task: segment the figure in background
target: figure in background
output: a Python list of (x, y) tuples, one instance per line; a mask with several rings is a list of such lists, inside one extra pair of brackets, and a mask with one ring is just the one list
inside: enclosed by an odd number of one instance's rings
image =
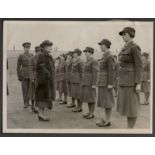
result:
[(82, 105), (80, 93), (81, 87), (82, 71), (82, 67), (83, 65), (80, 57), (82, 52), (80, 49), (75, 49), (73, 52), (73, 57), (74, 57), (72, 65), (71, 74), (71, 92), (72, 102), (73, 106), (75, 104), (75, 100), (77, 100), (77, 106), (71, 111), (76, 112), (82, 112)]
[(58, 102), (62, 102), (62, 96), (60, 92), (60, 78), (61, 80), (60, 73), (60, 67), (61, 61), (60, 57), (57, 57), (55, 61), (55, 79), (56, 85), (56, 89), (58, 96), (58, 98), (56, 99)]
[(141, 90), (144, 94), (145, 100), (143, 104), (141, 105), (148, 105), (149, 103), (150, 89), (150, 69), (149, 54), (147, 53), (143, 53), (142, 56), (143, 67), (142, 76)]
[[(67, 96), (69, 99), (70, 97), (72, 101), (71, 94), (71, 73), (73, 58), (73, 54), (71, 51), (67, 53), (66, 68), (66, 77), (67, 91)], [(75, 107), (75, 106), (74, 102), (72, 102), (68, 104), (67, 107), (67, 108), (71, 108)]]
[(60, 71), (60, 94), (63, 95), (63, 100), (59, 102), (61, 103), (59, 104), (67, 104), (67, 92), (66, 77), (66, 56), (67, 55), (63, 54), (59, 57), (61, 58)]
[(30, 84), (29, 88), (28, 97), (30, 99), (32, 99), (32, 110), (34, 113), (38, 113), (37, 106), (36, 98), (35, 97), (35, 93), (37, 85), (37, 76), (36, 67), (39, 55), (40, 53), (41, 55), (41, 48), (40, 46), (36, 46), (35, 48), (35, 52), (36, 54), (31, 58), (30, 69)]
[(115, 70), (114, 81), (114, 85), (115, 97), (119, 96), (118, 95), (118, 80), (119, 66), (119, 62), (117, 61), (117, 57), (118, 56), (114, 55), (115, 65)]

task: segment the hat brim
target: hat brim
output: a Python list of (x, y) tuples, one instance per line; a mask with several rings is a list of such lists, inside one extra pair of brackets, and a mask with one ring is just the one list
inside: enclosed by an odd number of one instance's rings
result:
[(122, 36), (125, 32), (126, 31), (123, 31), (119, 32), (119, 35)]
[(30, 47), (32, 45), (23, 45), (23, 47)]
[(99, 42), (98, 45), (102, 45), (104, 43)]

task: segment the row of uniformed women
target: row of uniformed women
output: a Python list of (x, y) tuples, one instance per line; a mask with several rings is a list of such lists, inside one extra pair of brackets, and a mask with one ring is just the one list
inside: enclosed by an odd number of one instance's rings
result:
[[(82, 103), (84, 102), (88, 103), (89, 111), (86, 115), (82, 116), (87, 119), (94, 119), (94, 113), (96, 98), (95, 91), (96, 85), (98, 88), (98, 98), (97, 102), (98, 106), (105, 109), (105, 118), (98, 123), (96, 123), (97, 126), (102, 127), (110, 126), (111, 124), (110, 120), (111, 116), (112, 108), (114, 104), (113, 86), (115, 73), (115, 62), (114, 58), (111, 54), (110, 49), (111, 43), (108, 39), (104, 39), (99, 43), (103, 55), (98, 64), (93, 57), (94, 50), (92, 47), (88, 47), (84, 50), (87, 60), (83, 65), (80, 59), (81, 52), (82, 53), (79, 49), (75, 49), (72, 53), (68, 53), (67, 56), (66, 67), (64, 68), (64, 72), (67, 78), (66, 83), (64, 79), (57, 82), (59, 88), (60, 94), (64, 93), (64, 97), (68, 93), (72, 98), (72, 103), (68, 105), (69, 108), (74, 107), (73, 112), (82, 112)], [(118, 77), (119, 81), (118, 94), (117, 111), (121, 114), (127, 116), (127, 124), (128, 128), (133, 128), (135, 124), (137, 118), (140, 101), (139, 95), (141, 78), (142, 68), (141, 50), (139, 46), (132, 41), (135, 36), (135, 29), (131, 27), (125, 27), (119, 34), (124, 39), (125, 45), (119, 54), (119, 63), (120, 65)], [(61, 103), (67, 103), (67, 97), (65, 97), (65, 101)], [(67, 87), (67, 91), (64, 91), (63, 86)], [(77, 105), (75, 108), (75, 100), (77, 100)], [(71, 57), (73, 53), (73, 59)], [(62, 54), (61, 59), (62, 60), (63, 55)], [(62, 66), (60, 63), (60, 69)], [(56, 73), (58, 71), (56, 68)]]

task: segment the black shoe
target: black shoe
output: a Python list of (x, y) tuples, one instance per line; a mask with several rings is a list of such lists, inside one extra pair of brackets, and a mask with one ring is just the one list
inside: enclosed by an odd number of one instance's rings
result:
[(24, 109), (28, 108), (28, 106), (26, 105), (24, 105)]
[(73, 108), (77, 106), (75, 104), (71, 104), (66, 107), (68, 108)]
[(84, 118), (88, 119), (93, 119), (94, 118), (94, 114), (90, 114)]
[(100, 120), (102, 121), (96, 123), (96, 125), (100, 127), (104, 125), (105, 121), (104, 120)]
[(48, 108), (49, 110), (53, 109), (53, 105), (49, 105)]
[(104, 122), (106, 123), (96, 124), (97, 125), (100, 127), (107, 127), (111, 126), (111, 122)]
[(49, 119), (41, 117), (42, 116), (38, 116), (38, 120), (41, 121), (51, 121)]
[(82, 112), (82, 109), (78, 109), (76, 108), (71, 111), (73, 112)]
[(88, 114), (83, 115), (83, 118), (85, 118), (89, 116), (90, 114), (91, 113), (86, 113)]
[(38, 110), (34, 108), (32, 108), (32, 112), (35, 112), (33, 113), (38, 114)]
[(67, 104), (67, 101), (63, 101), (61, 102), (59, 103), (61, 104)]

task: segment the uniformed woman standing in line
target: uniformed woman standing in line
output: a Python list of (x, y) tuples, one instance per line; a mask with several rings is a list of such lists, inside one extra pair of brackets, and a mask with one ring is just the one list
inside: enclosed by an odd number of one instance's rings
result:
[(144, 94), (145, 98), (145, 102), (141, 105), (148, 105), (149, 103), (150, 89), (150, 64), (148, 60), (149, 56), (149, 54), (147, 53), (143, 53), (142, 56), (143, 68), (142, 77), (141, 90)]
[(121, 35), (125, 44), (120, 53), (119, 54), (119, 60), (120, 64), (119, 73), (119, 79), (118, 98), (117, 111), (122, 115), (128, 116), (127, 117), (127, 127), (130, 128), (134, 128), (135, 124), (137, 119), (140, 101), (139, 93), (140, 91), (141, 76), (142, 72), (142, 67), (141, 50), (139, 46), (133, 42), (133, 38), (135, 37), (135, 29), (131, 27), (125, 27), (120, 33), (119, 31), (119, 35)]
[(73, 53), (74, 57), (72, 65), (71, 74), (71, 94), (73, 105), (75, 104), (75, 100), (77, 100), (77, 107), (76, 105), (75, 109), (71, 110), (74, 112), (82, 112), (82, 103), (80, 99), (81, 98), (80, 94), (81, 86), (82, 70), (82, 62), (80, 58), (80, 56), (82, 52), (80, 49), (75, 49)]
[(37, 104), (38, 106), (39, 111), (38, 118), (41, 121), (49, 121), (50, 119), (48, 115), (49, 114), (48, 111), (49, 106), (55, 98), (55, 87), (54, 83), (55, 77), (55, 69), (53, 57), (50, 54), (51, 50), (52, 52), (52, 47), (53, 43), (48, 40), (46, 40), (41, 43), (42, 53), (39, 55), (38, 60), (36, 67), (37, 75), (37, 80), (38, 82), (36, 90), (36, 96), (35, 94)]
[(62, 101), (62, 96), (60, 94), (60, 66), (61, 62), (60, 57), (57, 57), (55, 61), (55, 78), (56, 86), (56, 90), (58, 93), (58, 98), (55, 100), (59, 101)]
[(110, 51), (109, 51), (111, 44), (111, 42), (107, 39), (103, 39), (102, 41), (98, 43), (100, 46), (101, 50), (103, 53), (103, 57), (100, 59), (99, 64), (99, 69), (97, 78), (98, 94), (98, 106), (105, 109), (105, 119), (102, 119), (100, 122), (96, 123), (97, 126), (102, 127), (106, 127), (111, 125), (110, 119), (111, 117), (112, 108), (114, 104), (113, 86), (114, 79), (115, 65), (114, 59)]
[(63, 95), (63, 100), (59, 102), (61, 103), (59, 104), (67, 104), (67, 93), (66, 78), (66, 56), (67, 55), (63, 54), (59, 57), (61, 58), (60, 71), (60, 94)]
[(98, 62), (94, 60), (93, 56), (94, 52), (94, 49), (90, 47), (86, 47), (86, 49), (82, 52), (85, 52), (86, 58), (87, 59), (85, 63), (84, 64), (82, 75), (82, 84), (81, 82), (82, 87), (81, 92), (81, 101), (87, 103), (88, 103), (89, 112), (86, 114), (82, 116), (87, 119), (91, 119), (94, 118), (94, 113), (96, 98), (96, 84), (97, 70)]
[[(67, 53), (66, 68), (66, 77), (67, 91), (67, 97), (71, 97), (71, 72), (73, 59), (73, 55), (71, 51)], [(75, 104), (73, 100), (72, 102), (67, 105), (67, 108), (71, 108), (75, 107)]]

